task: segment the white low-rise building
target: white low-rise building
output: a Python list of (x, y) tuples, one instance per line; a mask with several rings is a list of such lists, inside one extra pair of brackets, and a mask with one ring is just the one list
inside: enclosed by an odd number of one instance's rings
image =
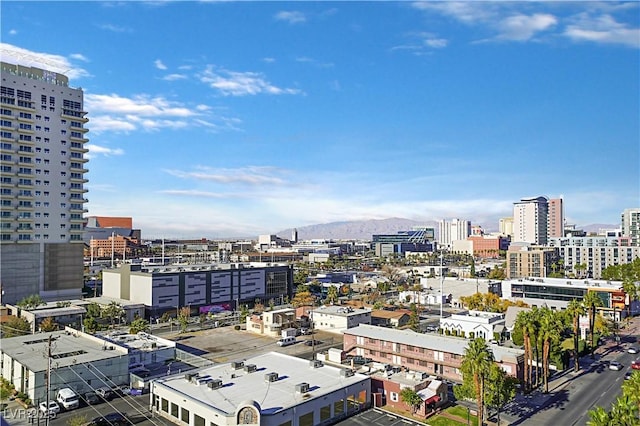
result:
[(321, 306), (311, 311), (311, 317), (314, 329), (319, 330), (323, 330), (341, 333), (349, 328), (356, 327), (361, 324), (371, 324), (371, 309), (363, 307), (359, 308), (354, 308), (349, 306), (331, 305)]
[(446, 333), (448, 332), (457, 336), (471, 338), (476, 338), (480, 337), (486, 340), (494, 339), (494, 333), (500, 334), (504, 331), (505, 319), (505, 315), (501, 313), (496, 313), (472, 310), (465, 313), (457, 314), (453, 314), (449, 317), (440, 319), (440, 328)]
[(153, 412), (180, 425), (207, 426), (254, 425), (269, 426), (294, 426), (332, 424), (370, 406), (371, 396), (371, 385), (369, 376), (355, 373), (351, 370), (327, 365), (318, 360), (310, 361), (275, 352), (271, 352), (241, 361), (217, 365), (157, 380), (151, 383), (151, 399)]

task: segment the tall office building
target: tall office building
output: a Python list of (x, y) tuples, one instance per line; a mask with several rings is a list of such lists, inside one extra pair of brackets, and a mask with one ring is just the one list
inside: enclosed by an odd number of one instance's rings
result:
[(513, 217), (507, 217), (499, 219), (499, 233), (506, 236), (513, 238)]
[(80, 297), (83, 284), (83, 240), (85, 189), (86, 138), (85, 115), (82, 90), (71, 88), (66, 76), (38, 68), (1, 63), (2, 79), (0, 91), (1, 170), (0, 235), (0, 280), (2, 303), (15, 303), (26, 296), (37, 294), (48, 300)]
[(547, 197), (539, 196), (540, 197), (524, 198), (514, 204), (513, 217), (513, 242), (526, 242), (539, 245), (546, 245), (548, 237), (548, 207), (549, 201)]
[(563, 198), (558, 198), (556, 199), (548, 199), (547, 238), (560, 238), (564, 237), (564, 219)]
[(629, 238), (631, 246), (640, 246), (640, 208), (632, 208), (624, 210), (621, 216), (621, 227), (622, 235)]
[(439, 223), (439, 246), (450, 248), (454, 241), (465, 240), (471, 235), (471, 223), (467, 220), (462, 220), (455, 218), (450, 221), (442, 220)]

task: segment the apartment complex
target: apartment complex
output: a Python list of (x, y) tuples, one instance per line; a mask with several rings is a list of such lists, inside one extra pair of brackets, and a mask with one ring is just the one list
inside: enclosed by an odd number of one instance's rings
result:
[(71, 88), (66, 76), (42, 69), (3, 63), (2, 68), (0, 125), (1, 153), (0, 253), (2, 264), (0, 272), (2, 303), (14, 303), (28, 295), (39, 294), (46, 299), (66, 299), (80, 296), (83, 282), (83, 233), (85, 206), (85, 173), (87, 132), (82, 90)]
[[(357, 327), (344, 330), (343, 352), (368, 357), (377, 362), (399, 366), (415, 371), (423, 372), (458, 382), (462, 382), (462, 375), (460, 369), (469, 340), (461, 338), (429, 333), (417, 333), (410, 330), (401, 330), (362, 324)], [(521, 379), (524, 365), (523, 350), (494, 345), (489, 346), (496, 361), (504, 371), (511, 375)]]
[(631, 208), (629, 209), (625, 209), (621, 215), (621, 225), (622, 235), (629, 238), (631, 246), (640, 247), (640, 208)]
[(508, 278), (531, 277), (547, 277), (556, 268), (560, 267), (558, 250), (554, 248), (530, 245), (526, 243), (515, 243), (510, 245), (507, 254), (507, 259), (506, 274)]

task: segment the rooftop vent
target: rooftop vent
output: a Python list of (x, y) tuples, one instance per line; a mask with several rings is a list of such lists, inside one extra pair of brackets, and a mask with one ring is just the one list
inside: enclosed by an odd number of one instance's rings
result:
[(248, 364), (244, 366), (244, 371), (248, 373), (251, 373), (256, 371), (256, 365), (254, 364)]
[(208, 388), (213, 390), (214, 389), (218, 389), (222, 387), (222, 380), (220, 379), (213, 379), (207, 383)]
[(231, 367), (236, 370), (243, 368), (244, 364), (244, 362), (242, 361), (234, 361), (231, 363)]
[(198, 374), (188, 373), (184, 375), (185, 380), (191, 382), (197, 375)]
[(309, 363), (309, 365), (313, 368), (318, 368), (323, 366), (323, 362), (320, 360), (311, 360)]
[(340, 376), (343, 377), (350, 377), (354, 375), (354, 374), (353, 370), (349, 369), (341, 369), (340, 372)]
[(265, 374), (265, 376), (264, 377), (266, 382), (274, 382), (278, 380), (278, 373), (276, 372), (272, 372)]
[(296, 393), (307, 393), (309, 390), (309, 384), (305, 382), (294, 385)]

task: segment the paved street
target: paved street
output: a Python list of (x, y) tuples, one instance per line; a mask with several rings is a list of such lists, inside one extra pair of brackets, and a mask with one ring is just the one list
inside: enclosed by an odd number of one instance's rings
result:
[[(628, 354), (626, 350), (630, 343), (637, 343), (640, 330), (640, 318), (636, 318), (629, 327), (621, 332), (621, 341), (619, 345), (612, 339), (608, 340), (606, 344), (597, 349), (595, 362), (588, 356), (581, 359), (581, 370), (577, 373), (570, 371), (558, 377), (550, 383), (550, 392), (546, 395), (538, 391), (528, 395), (518, 395), (517, 400), (507, 408), (506, 412), (501, 414), (502, 424), (533, 426), (561, 425), (565, 426), (584, 426), (589, 419), (588, 411), (597, 405), (609, 410), (611, 405), (621, 393), (621, 386), (624, 380), (625, 373), (630, 370), (631, 361), (639, 357), (639, 355)], [(616, 360), (623, 364), (624, 368), (619, 371), (610, 370), (605, 362)]]

